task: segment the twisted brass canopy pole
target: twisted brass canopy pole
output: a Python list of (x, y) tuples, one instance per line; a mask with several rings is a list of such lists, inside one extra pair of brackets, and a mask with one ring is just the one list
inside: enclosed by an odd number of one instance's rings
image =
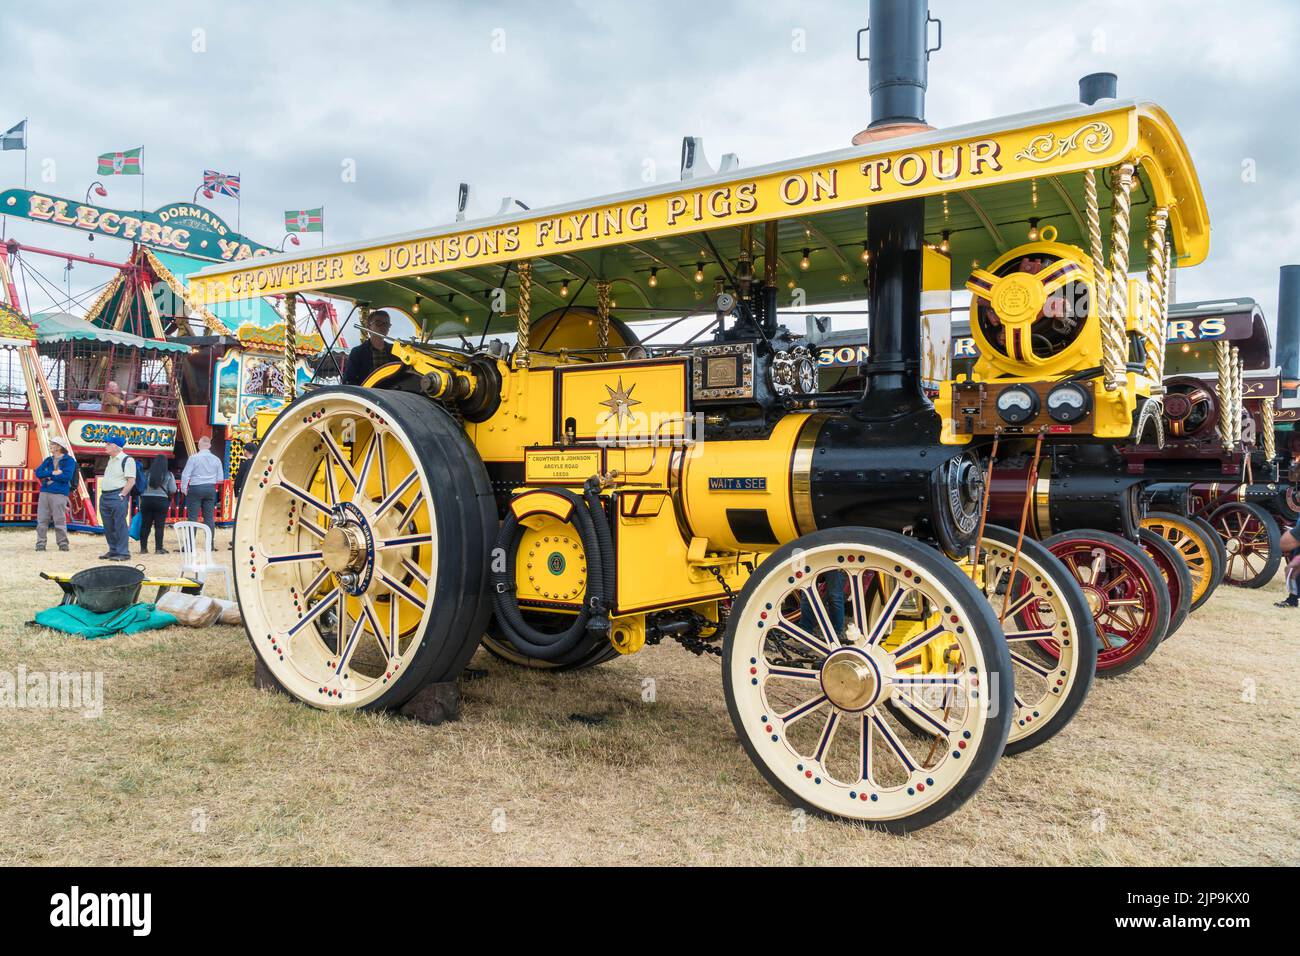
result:
[(1112, 171), (1112, 209), (1109, 290), (1109, 304), (1102, 329), (1102, 362), (1105, 388), (1109, 391), (1118, 390), (1125, 385), (1128, 353), (1127, 322), (1128, 301), (1127, 276), (1129, 265), (1130, 240), (1129, 235), (1131, 191), (1133, 184), (1134, 164), (1124, 161)]
[(1165, 360), (1168, 317), (1166, 295), (1167, 245), (1165, 235), (1168, 218), (1168, 208), (1162, 206), (1152, 210), (1148, 217), (1148, 230), (1147, 246), (1148, 262), (1147, 271), (1148, 313), (1143, 323), (1144, 373), (1151, 382), (1151, 396), (1164, 395), (1163, 378)]
[(519, 283), (518, 296), (517, 341), (515, 356), (515, 368), (526, 369), (530, 367), (529, 342), (531, 302), (531, 261), (520, 261), (516, 267)]

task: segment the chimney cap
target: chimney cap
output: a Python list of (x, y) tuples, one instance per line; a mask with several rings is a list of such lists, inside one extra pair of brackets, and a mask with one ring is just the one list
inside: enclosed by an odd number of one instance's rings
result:
[(1087, 105), (1093, 105), (1101, 99), (1115, 99), (1117, 95), (1117, 74), (1110, 72), (1096, 72), (1084, 76), (1079, 79), (1079, 101)]

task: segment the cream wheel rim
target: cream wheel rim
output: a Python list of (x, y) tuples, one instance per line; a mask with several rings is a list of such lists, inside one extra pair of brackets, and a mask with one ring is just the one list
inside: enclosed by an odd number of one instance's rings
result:
[(242, 613), (259, 655), (283, 687), (302, 700), (322, 708), (343, 709), (363, 706), (381, 697), (409, 668), (433, 609), (429, 584), (437, 580), (437, 530), (431, 506), (429, 480), (408, 437), (377, 404), (361, 396), (325, 392), (296, 404), (275, 423), (257, 451), (242, 495), (234, 542), (235, 566)]
[[(887, 550), (853, 543), (835, 543), (804, 550), (769, 571), (747, 598), (735, 626), (728, 674), (740, 722), (762, 763), (802, 800), (828, 814), (880, 822), (910, 816), (944, 797), (966, 776), (984, 735), (988, 708), (988, 670), (966, 609), (943, 585), (912, 569)], [(949, 669), (935, 674), (905, 673), (897, 664), (934, 644), (942, 647)], [(933, 734), (933, 740), (917, 745), (884, 703), (911, 709)], [(837, 587), (844, 596), (842, 617), (833, 594)]]

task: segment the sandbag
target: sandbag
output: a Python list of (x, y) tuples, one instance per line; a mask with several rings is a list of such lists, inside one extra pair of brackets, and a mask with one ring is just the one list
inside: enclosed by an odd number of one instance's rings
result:
[(193, 627), (207, 627), (216, 623), (222, 614), (222, 609), (216, 599), (202, 595), (191, 595), (173, 591), (160, 598), (157, 604), (158, 609), (174, 616), (180, 624)]
[(236, 601), (218, 598), (212, 598), (221, 607), (221, 612), (217, 622), (224, 625), (235, 625), (237, 626), (242, 624), (242, 617), (238, 603)]

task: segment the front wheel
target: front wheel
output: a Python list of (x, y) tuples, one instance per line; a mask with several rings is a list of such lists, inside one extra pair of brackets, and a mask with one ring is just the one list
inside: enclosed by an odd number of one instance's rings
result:
[[(1095, 529), (1063, 532), (1043, 542), (1069, 569), (1081, 586), (1096, 624), (1099, 643), (1097, 676), (1113, 676), (1127, 672), (1145, 662), (1163, 638), (1169, 623), (1171, 608), (1168, 588), (1156, 564), (1140, 547), (1117, 535)], [(1054, 641), (1044, 641), (1039, 645), (1049, 654), (1060, 653)]]
[(1159, 535), (1177, 550), (1191, 577), (1190, 612), (1199, 609), (1209, 598), (1222, 581), (1224, 568), (1221, 539), (1203, 519), (1166, 512), (1152, 511), (1141, 520), (1141, 528)]
[[(990, 604), (968, 576), (938, 552), (896, 533), (867, 528), (835, 528), (808, 534), (777, 549), (753, 572), (730, 614), (723, 644), (723, 677), (726, 702), (740, 742), (766, 780), (792, 805), (822, 816), (842, 818), (899, 834), (918, 829), (950, 815), (981, 786), (1004, 749), (1013, 711), (1013, 679), (1006, 643)], [(931, 739), (921, 744), (909, 739), (885, 703), (914, 710), (927, 723)], [(939, 673), (909, 673), (903, 662), (937, 648), (944, 665)]]
[(1172, 637), (1185, 621), (1189, 613), (1193, 586), (1190, 570), (1175, 547), (1154, 531), (1139, 527), (1139, 543), (1159, 568), (1169, 590), (1171, 613), (1170, 620), (1162, 640)]
[(1228, 556), (1225, 568), (1225, 581), (1233, 585), (1248, 588), (1259, 588), (1270, 582), (1276, 575), (1281, 563), (1280, 531), (1274, 518), (1258, 505), (1248, 502), (1231, 502), (1218, 507), (1209, 518), (1210, 523), (1223, 540)]

